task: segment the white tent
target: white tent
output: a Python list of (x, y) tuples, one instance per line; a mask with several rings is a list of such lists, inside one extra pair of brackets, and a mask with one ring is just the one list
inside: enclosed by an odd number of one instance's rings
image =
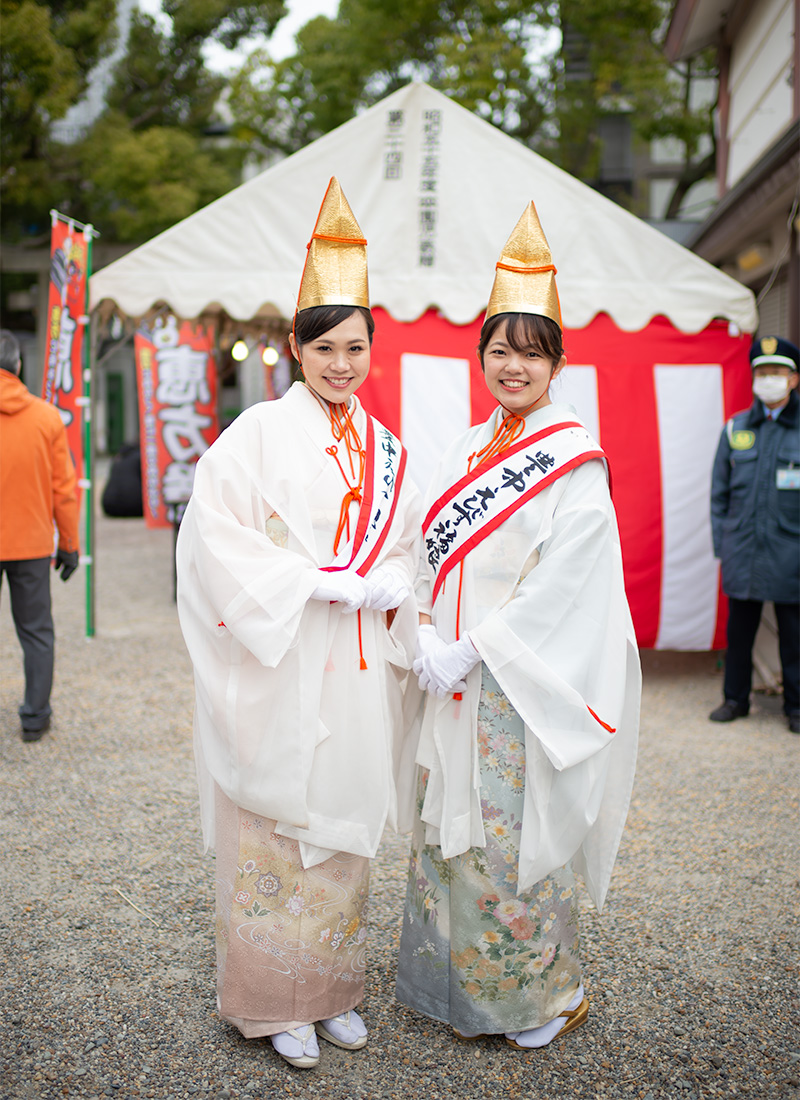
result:
[[(368, 240), (371, 298), (399, 321), (413, 321), (433, 305), (453, 324), (469, 324), (485, 307), (500, 249), (527, 203), (533, 198), (555, 259), (565, 327), (582, 328), (603, 311), (624, 331), (640, 330), (655, 314), (664, 314), (681, 332), (697, 332), (718, 316), (752, 332), (757, 322), (752, 292), (426, 84), (414, 82), (92, 276), (90, 307), (112, 298), (126, 315), (139, 316), (157, 301), (167, 302), (177, 314), (190, 318), (219, 305), (232, 317), (243, 321), (262, 313), (292, 317), (308, 239), (329, 178), (336, 174)], [(420, 265), (420, 256), (432, 257), (432, 264)]]
[(564, 322), (568, 367), (559, 378), (557, 398), (572, 402), (609, 455), (626, 568), (626, 583), (640, 645), (700, 650), (724, 644), (724, 608), (718, 598), (718, 569), (711, 549), (708, 498), (713, 452), (725, 418), (749, 403), (748, 346), (758, 318), (751, 291), (431, 88), (417, 83), (408, 86), (91, 277), (91, 307), (110, 301), (129, 316), (140, 316), (161, 301), (185, 319), (220, 310), (243, 323), (260, 316), (291, 318), (310, 234), (329, 179), (336, 174), (368, 240), (370, 291), (377, 322), (371, 373), (360, 392), (368, 408), (401, 436), (409, 451), (411, 475), (423, 484), (440, 449), (458, 432), (487, 415), (487, 399), (473, 351), (501, 249), (526, 205), (533, 199), (553, 253)]

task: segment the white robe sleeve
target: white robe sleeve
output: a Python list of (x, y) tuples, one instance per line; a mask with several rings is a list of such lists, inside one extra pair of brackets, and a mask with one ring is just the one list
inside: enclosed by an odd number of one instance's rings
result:
[[(324, 451), (327, 427), (317, 404), (302, 389), (275, 403), (246, 410), (198, 462), (194, 490), (178, 536), (178, 611), (196, 677), (195, 746), (205, 844), (214, 844), (214, 785), (218, 786), (238, 805), (276, 821), (276, 831), (298, 839), (308, 865), (338, 850), (373, 856), (385, 826), (393, 826), (408, 798), (395, 787), (407, 753), (402, 721), (403, 689), (413, 654), (417, 615), (413, 592), (400, 606), (389, 629), (385, 613), (364, 609), (360, 615), (343, 615), (340, 604), (310, 599), (317, 582), (316, 569), (331, 562), (341, 494), (339, 475)], [(419, 534), (419, 495), (410, 484), (401, 488), (396, 513), (378, 559), (410, 585), (416, 570)], [(267, 534), (267, 524), (274, 512), (288, 525), (288, 545), (278, 547)]]
[(520, 890), (574, 858), (598, 904), (602, 904), (626, 815), (633, 775), (640, 685), (639, 662), (625, 593), (616, 524), (601, 463), (589, 462), (572, 472), (552, 518), (552, 529), (539, 548), (539, 561), (518, 587), (511, 600), (469, 631), (474, 644), (526, 725), (526, 801), (520, 860)]
[[(299, 554), (275, 546), (266, 533), (266, 521), (270, 513), (263, 498), (256, 493), (247, 470), (233, 453), (223, 451), (213, 464), (198, 461), (194, 491), (181, 524), (178, 541), (179, 597), (183, 611), (196, 619), (204, 603), (208, 622), (196, 622), (197, 629), (225, 628), (265, 666), (275, 668), (295, 638), (303, 610), (317, 583), (315, 563)], [(180, 590), (192, 587), (191, 609)], [(205, 598), (197, 599), (198, 590)]]
[(516, 589), (513, 598), (468, 633), (519, 714), (536, 735), (553, 766), (559, 770), (584, 761), (609, 744), (622, 709), (625, 687), (625, 650), (628, 620), (615, 523), (608, 495), (597, 491), (598, 479), (605, 479), (600, 463), (590, 463), (575, 471), (553, 516), (552, 531), (540, 546), (538, 563)]

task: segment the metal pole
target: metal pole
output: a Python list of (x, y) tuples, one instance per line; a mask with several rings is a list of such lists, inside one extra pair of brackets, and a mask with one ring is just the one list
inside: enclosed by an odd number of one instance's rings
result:
[[(54, 226), (59, 219), (69, 224), (70, 232), (76, 228), (83, 232), (87, 247), (84, 307), (84, 314), (77, 319), (83, 330), (83, 395), (76, 398), (75, 405), (82, 410), (83, 444), (84, 456), (82, 477), (79, 482), (80, 489), (84, 490), (85, 524), (84, 553), (80, 560), (86, 569), (86, 638), (93, 637), (95, 632), (94, 607), (94, 541), (93, 444), (92, 369), (91, 365), (94, 351), (89, 311), (89, 284), (92, 268), (92, 240), (100, 233), (90, 224), (84, 224), (50, 209), (51, 221)], [(48, 365), (46, 361), (45, 366), (46, 378)], [(50, 399), (49, 392), (44, 398)], [(62, 306), (64, 300), (62, 291)]]
[(91, 225), (87, 225), (84, 230), (87, 242), (87, 264), (85, 294), (84, 366), (83, 370), (84, 460), (86, 486), (85, 509), (86, 614), (85, 637), (90, 638), (95, 636), (95, 582), (94, 561), (95, 557), (94, 504), (94, 479), (93, 475), (94, 461), (94, 415), (92, 380), (93, 335), (89, 310), (89, 281), (92, 269), (92, 242), (95, 231)]

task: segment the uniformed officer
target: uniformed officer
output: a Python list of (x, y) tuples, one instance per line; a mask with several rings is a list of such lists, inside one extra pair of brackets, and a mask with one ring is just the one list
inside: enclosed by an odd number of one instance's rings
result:
[(710, 720), (724, 722), (748, 715), (752, 673), (752, 651), (765, 599), (774, 603), (779, 635), (779, 649), (783, 676), (784, 708), (791, 732), (800, 734), (800, 400), (797, 395), (800, 349), (781, 337), (765, 336), (754, 341), (750, 351), (754, 399), (751, 408), (732, 417), (722, 432), (713, 467), (711, 499), (711, 517), (715, 556), (721, 560), (723, 590), (730, 600), (723, 703), (711, 713)]

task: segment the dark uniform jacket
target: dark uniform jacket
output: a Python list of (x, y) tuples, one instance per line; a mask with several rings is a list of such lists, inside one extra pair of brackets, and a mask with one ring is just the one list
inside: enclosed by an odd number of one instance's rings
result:
[(794, 389), (776, 421), (767, 417), (762, 402), (756, 399), (750, 409), (734, 416), (722, 432), (713, 467), (711, 501), (711, 518), (715, 556), (721, 560), (723, 591), (731, 598), (788, 603), (800, 603), (800, 401)]

